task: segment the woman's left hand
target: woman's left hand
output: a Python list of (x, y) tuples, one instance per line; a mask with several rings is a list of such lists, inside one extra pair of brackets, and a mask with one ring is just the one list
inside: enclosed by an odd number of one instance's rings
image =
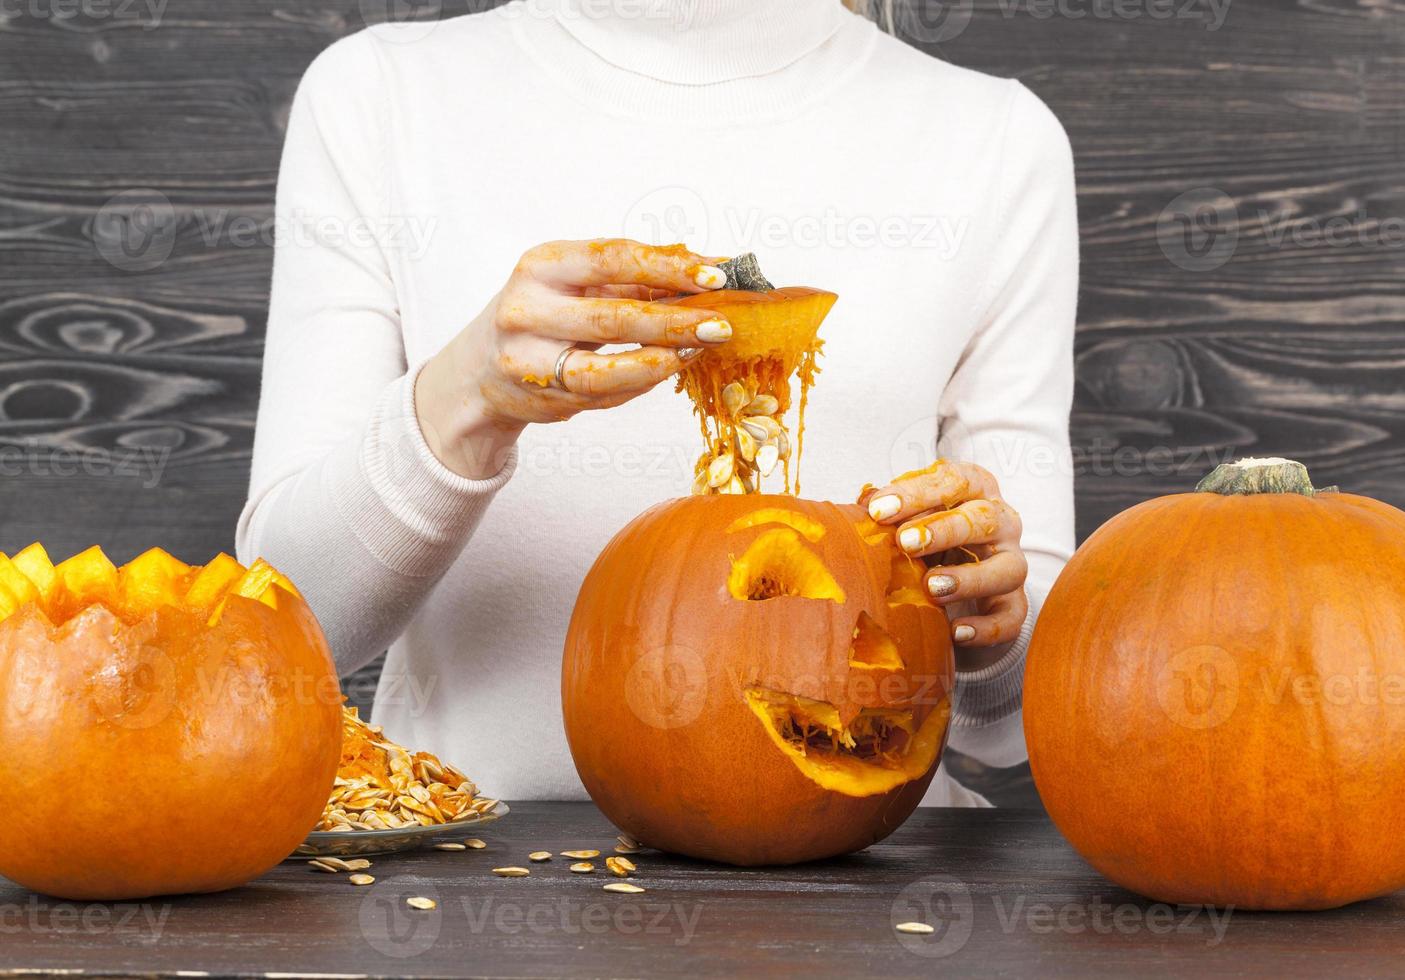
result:
[(998, 646), (1016, 640), (1029, 609), (1023, 588), (1028, 566), (1020, 544), (1022, 526), (1018, 513), (1001, 499), (998, 481), (986, 469), (973, 464), (940, 460), (926, 469), (903, 475), (889, 485), (866, 489), (859, 500), (876, 523), (898, 527), (898, 544), (909, 556), (930, 556), (925, 581), (929, 594), (952, 616), (953, 638), (957, 646), (974, 649)]

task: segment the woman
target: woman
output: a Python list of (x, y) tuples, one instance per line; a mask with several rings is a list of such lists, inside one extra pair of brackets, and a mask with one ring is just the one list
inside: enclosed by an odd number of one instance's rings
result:
[[(458, 762), (490, 792), (512, 799), (580, 796), (560, 722), (559, 659), (572, 602), (585, 571), (611, 535), (649, 505), (689, 490), (697, 427), (670, 380), (689, 350), (726, 343), (730, 326), (714, 315), (639, 301), (718, 287), (717, 257), (754, 249), (774, 282), (829, 287), (842, 297), (824, 326), (824, 372), (807, 415), (805, 495), (845, 501), (871, 482), (870, 510), (934, 565), (928, 587), (952, 612), (962, 691), (950, 744), (998, 767), (1024, 759), (1019, 713), (1024, 650), (1039, 604), (1073, 545), (1068, 430), (1077, 254), (1071, 151), (1057, 120), (1025, 87), (942, 64), (890, 37), (834, 0), (701, 0), (610, 5), (538, 0), (439, 23), (371, 29), (332, 45), (309, 70), (293, 104), (278, 196), (279, 235), (250, 498), (238, 528), (241, 555), (264, 555), (299, 583), (323, 623), (343, 674), (391, 648), (374, 715), (400, 740)], [(627, 235), (660, 243), (684, 239), (701, 253), (677, 254), (624, 241), (586, 246), (581, 240)], [(981, 801), (941, 775), (927, 803)], [(946, 463), (925, 474), (890, 480), (936, 459), (939, 428)], [(980, 564), (944, 564), (960, 546), (986, 557)], [(642, 344), (647, 352), (577, 350), (600, 344)]]

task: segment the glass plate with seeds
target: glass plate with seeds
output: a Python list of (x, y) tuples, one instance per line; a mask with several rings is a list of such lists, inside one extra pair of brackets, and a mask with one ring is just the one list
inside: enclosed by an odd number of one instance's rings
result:
[(410, 850), (444, 840), (463, 840), (469, 830), (500, 819), (509, 813), (508, 805), (500, 801), (491, 809), (450, 823), (379, 830), (314, 831), (289, 859), (301, 859), (320, 856), (347, 857), (394, 853)]

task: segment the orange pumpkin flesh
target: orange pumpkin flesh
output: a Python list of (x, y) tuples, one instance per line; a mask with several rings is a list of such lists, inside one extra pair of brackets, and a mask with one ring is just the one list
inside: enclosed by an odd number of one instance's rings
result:
[(1063, 572), (1042, 610), (1030, 649), (1024, 689), (1024, 718), (1031, 766), (1042, 800), (1061, 831), (1094, 868), (1123, 886), (1160, 901), (1283, 910), (1324, 909), (1405, 888), (1405, 837), (1398, 832), (1405, 805), (1405, 705), (1399, 696), (1405, 671), (1405, 514), (1368, 497), (1312, 490), (1301, 467), (1282, 461), (1245, 461), (1215, 474), (1204, 491), (1151, 500), (1116, 516), (1086, 541)]
[(794, 863), (854, 851), (891, 834), (919, 803), (935, 770), (946, 733), (955, 668), (945, 615), (921, 591), (921, 565), (898, 552), (891, 531), (874, 525), (860, 508), (772, 495), (690, 497), (661, 504), (635, 519), (605, 548), (582, 586), (567, 637), (563, 676), (565, 726), (576, 766), (594, 801), (615, 824), (651, 847), (739, 865)]
[(317, 821), (332, 785), (340, 753), (340, 693), (326, 642), (306, 604), (287, 580), (262, 561), (247, 569), (224, 554), (202, 568), (187, 566), (160, 550), (150, 551), (118, 570), (96, 547), (54, 567), (39, 545), (0, 561), (0, 777), (14, 804), (0, 825), (0, 874), (38, 892), (76, 900), (119, 900), (232, 888), (258, 876), (291, 853)]

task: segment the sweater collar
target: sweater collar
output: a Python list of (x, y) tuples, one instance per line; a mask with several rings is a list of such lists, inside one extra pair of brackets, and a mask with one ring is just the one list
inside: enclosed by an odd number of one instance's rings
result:
[(779, 118), (821, 101), (840, 88), (868, 61), (878, 34), (872, 23), (845, 10), (839, 0), (518, 0), (494, 11), (513, 20), (516, 40), (541, 71), (578, 100), (612, 114), (648, 120), (656, 127), (676, 122), (691, 127), (733, 125)]
[(787, 67), (822, 45), (840, 29), (846, 16), (838, 0), (544, 0), (550, 4), (556, 21), (580, 44), (614, 67), (659, 81), (685, 85), (706, 85), (765, 75)]

